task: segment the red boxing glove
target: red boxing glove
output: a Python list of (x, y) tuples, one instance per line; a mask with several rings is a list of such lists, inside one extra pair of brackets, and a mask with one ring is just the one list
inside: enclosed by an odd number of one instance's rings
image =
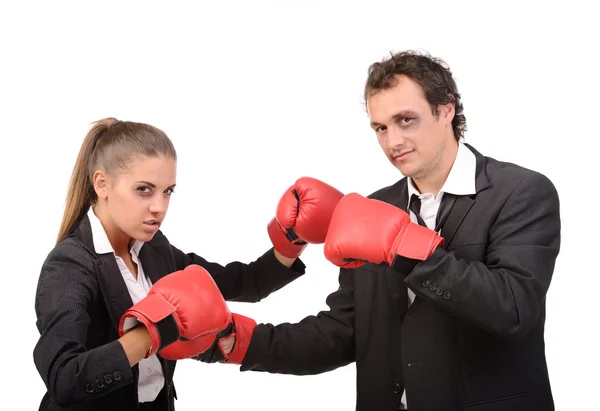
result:
[[(178, 341), (166, 347), (159, 352), (160, 357), (170, 360), (177, 360), (190, 358), (208, 363), (215, 362), (219, 362), (241, 364), (247, 351), (256, 323), (253, 319), (235, 313), (229, 315), (229, 323), (224, 329), (207, 334), (188, 341)], [(229, 340), (232, 337), (234, 345), (230, 352), (226, 354), (222, 346), (225, 340)]]
[[(118, 330), (121, 337), (140, 322), (148, 328), (152, 341), (152, 348), (146, 356), (147, 358), (178, 340), (184, 341), (191, 340), (217, 332), (225, 328), (231, 319), (231, 314), (219, 289), (212, 277), (205, 269), (197, 265), (190, 265), (183, 270), (177, 271), (162, 278), (155, 283), (146, 297), (126, 311), (120, 321)], [(212, 340), (205, 343), (206, 348), (210, 347)], [(182, 355), (176, 352), (172, 355)], [(186, 345), (177, 344), (186, 348)]]
[(283, 255), (290, 258), (296, 258), (301, 254), (308, 244), (320, 244), (324, 243), (333, 211), (339, 200), (343, 197), (343, 193), (322, 181), (308, 177), (302, 177), (284, 193), (279, 202), (276, 212), (276, 217), (271, 220), (268, 225), (268, 233), (275, 248)]
[[(195, 357), (196, 360), (208, 363), (220, 362), (234, 364), (242, 364), (250, 344), (254, 329), (257, 324), (253, 319), (238, 314), (232, 313), (233, 321), (226, 329), (216, 334), (211, 347), (203, 353)], [(235, 338), (233, 347), (227, 355), (222, 348), (222, 343), (231, 338)]]
[(242, 364), (249, 347), (254, 329), (257, 325), (253, 319), (234, 313), (233, 316), (235, 328), (235, 337), (236, 339), (232, 351), (226, 357), (225, 363), (238, 364)]
[[(193, 358), (203, 353), (209, 349), (214, 345), (215, 337), (218, 331), (214, 331), (212, 332), (195, 338), (188, 341), (177, 341), (160, 350), (158, 353), (162, 358), (169, 360), (177, 360)], [(233, 321), (230, 313), (229, 317), (229, 321)]]
[(351, 268), (358, 267), (367, 262), (378, 264), (385, 262), (392, 266), (397, 255), (413, 260), (425, 260), (434, 252), (437, 247), (442, 246), (445, 240), (434, 231), (410, 221), (410, 217), (406, 212), (390, 204), (377, 200), (366, 198), (354, 192), (345, 196), (338, 204), (332, 217), (324, 248), (325, 257), (336, 266)]

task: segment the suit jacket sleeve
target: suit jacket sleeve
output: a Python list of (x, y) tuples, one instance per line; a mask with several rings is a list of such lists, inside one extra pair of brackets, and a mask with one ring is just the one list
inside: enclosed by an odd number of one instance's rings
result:
[(185, 253), (171, 245), (178, 269), (182, 269), (191, 264), (196, 264), (205, 268), (213, 277), (223, 296), (227, 301), (250, 302), (257, 302), (290, 283), (305, 273), (305, 266), (300, 259), (296, 259), (293, 265), (289, 268), (280, 263), (275, 256), (272, 248), (265, 253), (256, 260), (248, 264), (236, 261), (223, 265), (209, 261), (193, 253)]
[[(52, 399), (62, 407), (67, 407), (114, 391), (134, 381), (133, 372), (122, 346), (117, 340), (102, 346), (92, 348), (86, 347), (86, 338), (91, 321), (89, 313), (98, 297), (92, 259), (82, 248), (71, 243), (64, 243), (57, 246), (49, 255), (43, 265), (39, 279), (35, 303), (37, 322), (40, 337), (34, 349), (34, 361)], [(110, 379), (111, 383), (106, 383), (106, 379)]]
[(559, 201), (555, 188), (547, 178), (538, 173), (530, 173), (516, 187), (500, 211), (489, 233), (485, 261), (468, 262), (443, 249), (438, 249), (425, 261), (418, 264), (406, 278), (406, 282), (418, 296), (432, 301), (465, 321), (509, 340), (515, 340), (527, 334), (543, 311), (546, 293), (550, 284), (560, 244), (560, 230)]
[(341, 269), (339, 279), (340, 285), (337, 291), (328, 296), (326, 302), (330, 309), (319, 313), (315, 316), (306, 317), (298, 323), (285, 323), (275, 326), (271, 324), (259, 324), (255, 329), (248, 350), (241, 367), (241, 371), (249, 370), (283, 374), (306, 375), (321, 373), (332, 370), (350, 363), (355, 360), (354, 334), (353, 272)]

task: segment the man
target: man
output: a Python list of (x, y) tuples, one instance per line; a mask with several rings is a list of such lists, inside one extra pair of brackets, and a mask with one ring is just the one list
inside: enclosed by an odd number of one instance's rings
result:
[(445, 63), (428, 55), (406, 50), (371, 66), (364, 94), (371, 125), (387, 158), (405, 176), (393, 185), (381, 189), (365, 198), (353, 193), (345, 195), (336, 206), (325, 241), (325, 254), (330, 261), (341, 267), (338, 290), (327, 297), (328, 310), (294, 324), (257, 324), (242, 317), (231, 357), (213, 349), (203, 355), (202, 361), (223, 360), (242, 364), (240, 369), (302, 375), (326, 372), (355, 361), (357, 369), (357, 411), (408, 409), (412, 411), (554, 410), (546, 362), (544, 343), (545, 297), (550, 284), (560, 244), (559, 198), (553, 185), (543, 174), (482, 155), (462, 140), (466, 122), (456, 84)]

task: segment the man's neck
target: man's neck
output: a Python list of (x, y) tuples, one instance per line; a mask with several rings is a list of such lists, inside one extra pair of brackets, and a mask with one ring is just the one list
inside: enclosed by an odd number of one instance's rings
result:
[(424, 179), (413, 178), (414, 184), (420, 193), (432, 193), (436, 198), (444, 185), (449, 175), (452, 168), (458, 152), (458, 142), (454, 139), (452, 143), (448, 144), (444, 149), (444, 152), (440, 161), (435, 170), (432, 170)]

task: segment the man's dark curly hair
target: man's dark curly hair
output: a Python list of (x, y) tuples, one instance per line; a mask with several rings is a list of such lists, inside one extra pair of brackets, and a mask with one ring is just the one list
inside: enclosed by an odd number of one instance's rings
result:
[(464, 137), (464, 133), (467, 129), (463, 105), (455, 81), (449, 68), (443, 60), (433, 57), (427, 53), (411, 50), (392, 53), (390, 57), (374, 63), (368, 68), (368, 76), (364, 91), (364, 99), (366, 105), (368, 98), (380, 91), (397, 85), (396, 75), (404, 75), (416, 82), (421, 87), (434, 115), (439, 115), (438, 106), (443, 104), (454, 103), (455, 113), (452, 123), (454, 134), (457, 141)]

